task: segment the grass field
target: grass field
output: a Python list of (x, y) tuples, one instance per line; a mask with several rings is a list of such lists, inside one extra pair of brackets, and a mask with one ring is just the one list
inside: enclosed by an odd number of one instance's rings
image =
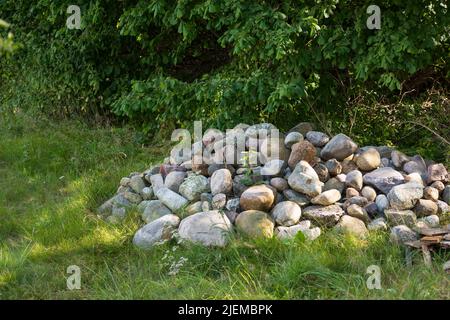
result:
[[(426, 268), (418, 254), (414, 255), (414, 267), (405, 267), (402, 250), (390, 244), (386, 234), (373, 234), (365, 241), (339, 236), (330, 232), (311, 243), (295, 241), (285, 243), (274, 240), (258, 241), (236, 240), (225, 249), (207, 249), (195, 246), (180, 246), (173, 242), (147, 252), (135, 249), (130, 241), (140, 222), (137, 214), (133, 213), (120, 225), (109, 225), (96, 218), (95, 209), (114, 193), (120, 178), (134, 171), (142, 171), (163, 158), (167, 147), (159, 146), (144, 148), (139, 146), (131, 128), (91, 127), (74, 120), (67, 120), (59, 123), (18, 114), (14, 117), (2, 116), (0, 129), (0, 299), (223, 299), (381, 299), (450, 299), (450, 279), (442, 270), (442, 264), (450, 258), (448, 252), (435, 255), (432, 269)], [(368, 290), (366, 284), (366, 268), (372, 264), (381, 267), (381, 290)], [(68, 290), (66, 286), (67, 268), (70, 264), (81, 267), (81, 290)], [(170, 275), (170, 263), (179, 261), (181, 257), (188, 259), (175, 275)]]

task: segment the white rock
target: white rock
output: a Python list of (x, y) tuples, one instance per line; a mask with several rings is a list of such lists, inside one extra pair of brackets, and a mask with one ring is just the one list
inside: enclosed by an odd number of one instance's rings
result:
[(188, 204), (188, 200), (180, 195), (167, 188), (164, 187), (159, 189), (156, 192), (156, 197), (166, 206), (171, 210), (174, 212), (178, 212), (180, 210), (185, 206)]
[(224, 247), (228, 242), (230, 234), (232, 230), (232, 224), (226, 216), (218, 211), (209, 211), (205, 212), (201, 212), (190, 216), (181, 221), (179, 228), (179, 235), (181, 239), (207, 246), (215, 246)]
[(291, 226), (296, 224), (299, 220), (301, 216), (301, 209), (299, 205), (292, 201), (284, 201), (279, 203), (273, 208), (272, 212), (272, 216), (276, 222), (278, 224), (282, 226)]

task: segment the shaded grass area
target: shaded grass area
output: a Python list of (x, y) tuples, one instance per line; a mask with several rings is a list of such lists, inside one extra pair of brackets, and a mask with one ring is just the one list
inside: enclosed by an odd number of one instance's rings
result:
[[(450, 299), (449, 278), (442, 272), (442, 264), (450, 258), (448, 253), (441, 252), (434, 255), (433, 267), (427, 270), (418, 254), (414, 255), (414, 267), (405, 267), (402, 250), (390, 244), (386, 233), (373, 234), (365, 241), (339, 236), (330, 231), (311, 244), (298, 239), (288, 242), (274, 240), (256, 241), (236, 239), (226, 248), (213, 250), (197, 246), (169, 243), (149, 251), (136, 250), (131, 243), (132, 236), (141, 223), (135, 211), (120, 225), (109, 225), (95, 218), (95, 209), (115, 192), (119, 179), (134, 171), (141, 171), (162, 159), (167, 152), (168, 146), (155, 141), (152, 148), (139, 147), (132, 130), (126, 128), (94, 127), (73, 120), (56, 123), (43, 119), (36, 119), (18, 114), (13, 117), (3, 116), (0, 131), (0, 299), (191, 299), (310, 299), (323, 298), (340, 299), (387, 298)], [(81, 267), (81, 290), (69, 291), (66, 286), (67, 268), (70, 264)], [(378, 265), (381, 269), (381, 290), (368, 290), (366, 269), (371, 265)], [(188, 259), (175, 275), (169, 275), (173, 263), (183, 257)]]

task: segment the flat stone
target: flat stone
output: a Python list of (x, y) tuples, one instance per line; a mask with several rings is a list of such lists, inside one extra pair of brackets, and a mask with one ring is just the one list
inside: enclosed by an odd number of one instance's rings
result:
[(312, 199), (311, 198), (311, 203), (319, 205), (327, 206), (333, 204), (341, 199), (341, 194), (338, 190), (334, 189), (330, 189), (332, 190), (325, 191), (320, 194)]
[(321, 206), (316, 205), (314, 206), (310, 206), (303, 209), (303, 216), (308, 219), (312, 220), (316, 222), (322, 226), (334, 226), (338, 222), (340, 218), (344, 213), (343, 209), (339, 205)]
[(368, 173), (363, 176), (363, 180), (364, 184), (371, 186), (375, 188), (385, 194), (388, 194), (389, 192), (394, 186), (399, 185), (404, 183), (404, 178), (402, 174), (394, 169), (390, 167), (383, 167), (385, 168), (380, 168)]
[(169, 189), (164, 187), (165, 188), (161, 188), (156, 191), (156, 197), (167, 207), (173, 212), (175, 212), (175, 213), (179, 211), (188, 204), (188, 200), (180, 195)]
[(407, 225), (411, 227), (413, 227), (416, 223), (416, 216), (414, 212), (410, 210), (402, 210), (390, 209), (386, 209), (384, 212), (388, 222), (391, 226), (403, 225)]

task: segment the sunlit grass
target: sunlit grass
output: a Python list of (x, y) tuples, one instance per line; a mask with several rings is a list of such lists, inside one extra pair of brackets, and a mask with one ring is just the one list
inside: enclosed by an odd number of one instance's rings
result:
[[(146, 169), (163, 158), (166, 149), (160, 147), (142, 148), (135, 144), (132, 131), (125, 129), (103, 128), (90, 128), (73, 120), (60, 123), (38, 122), (23, 116), (18, 116), (0, 124), (0, 222), (0, 298), (51, 299), (298, 299), (332, 298), (337, 299), (373, 299), (386, 298), (449, 299), (449, 278), (440, 270), (450, 254), (442, 252), (434, 255), (434, 263), (431, 269), (424, 267), (420, 254), (415, 254), (413, 268), (406, 267), (402, 250), (390, 244), (386, 234), (378, 233), (365, 240), (339, 236), (329, 231), (312, 243), (235, 239), (228, 247), (221, 249), (210, 249), (192, 245), (179, 246), (172, 242), (148, 251), (136, 250), (131, 242), (134, 233), (140, 224), (137, 212), (132, 212), (125, 221), (117, 225), (106, 224), (95, 216), (95, 209), (115, 192), (120, 178), (132, 172)], [(371, 265), (379, 265), (382, 272), (382, 290), (368, 290), (366, 284), (366, 268)], [(78, 265), (82, 271), (82, 289), (71, 291), (66, 288), (67, 268), (71, 265)], [(188, 259), (176, 275), (169, 275), (170, 263), (183, 257)]]

